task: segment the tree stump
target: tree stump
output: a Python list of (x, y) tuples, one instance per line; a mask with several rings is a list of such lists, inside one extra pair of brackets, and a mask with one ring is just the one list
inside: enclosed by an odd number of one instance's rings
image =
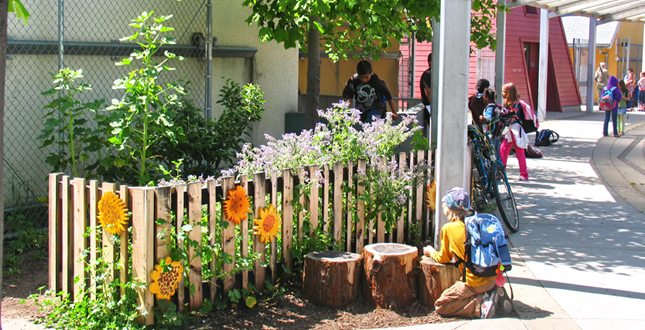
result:
[(419, 275), (419, 297), (422, 303), (433, 308), (435, 302), (441, 295), (443, 291), (451, 286), (456, 282), (460, 280), (462, 274), (458, 267), (455, 267), (454, 264), (442, 264), (427, 256), (423, 256), (419, 264), (419, 267), (421, 271)]
[(312, 252), (308, 254), (305, 259), (303, 278), (304, 288), (303, 286), (304, 296), (310, 301), (318, 305), (327, 306), (337, 308), (350, 303), (358, 297), (358, 289), (360, 284), (361, 266), (362, 256), (358, 254), (348, 252), (332, 251), (325, 251), (323, 252)]
[(411, 303), (416, 298), (417, 280), (416, 270), (418, 261), (418, 251), (416, 247), (401, 244), (389, 243), (380, 243), (364, 246), (364, 265), (366, 276), (366, 284), (365, 293), (368, 299), (374, 301), (377, 306), (381, 308), (397, 309), (405, 306)]

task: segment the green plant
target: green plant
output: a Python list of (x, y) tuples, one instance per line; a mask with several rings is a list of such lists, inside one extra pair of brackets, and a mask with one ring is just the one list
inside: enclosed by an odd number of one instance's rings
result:
[(54, 150), (50, 152), (45, 161), (52, 166), (54, 171), (67, 171), (70, 167), (74, 176), (79, 176), (79, 171), (89, 159), (89, 150), (93, 149), (92, 142), (92, 130), (88, 125), (86, 115), (88, 111), (97, 112), (100, 106), (104, 103), (103, 99), (88, 103), (82, 103), (76, 99), (77, 94), (91, 89), (90, 85), (81, 83), (77, 84), (76, 80), (83, 77), (83, 70), (75, 71), (65, 67), (53, 75), (55, 87), (42, 93), (44, 95), (59, 95), (53, 101), (44, 107), (44, 109), (51, 109), (43, 116), (46, 120), (39, 139), (43, 140), (42, 148), (55, 146)]
[(163, 155), (159, 160), (167, 166), (177, 159), (183, 159), (182, 172), (191, 175), (199, 175), (203, 173), (216, 174), (222, 165), (229, 164), (235, 159), (236, 153), (241, 151), (245, 135), (249, 135), (251, 125), (261, 119), (263, 99), (262, 93), (257, 85), (249, 84), (242, 86), (228, 78), (220, 91), (218, 104), (224, 105), (224, 111), (216, 120), (208, 119), (203, 116), (201, 109), (195, 106), (193, 101), (189, 99), (187, 95), (179, 95), (178, 102), (169, 106), (169, 111), (174, 113), (174, 125), (183, 131), (183, 136), (178, 136), (176, 145), (169, 137), (163, 137), (150, 149), (156, 154)]
[(142, 67), (130, 71), (128, 75), (115, 81), (113, 88), (125, 90), (125, 96), (119, 101), (113, 100), (113, 104), (106, 109), (112, 110), (111, 120), (112, 136), (109, 140), (120, 152), (116, 158), (107, 161), (119, 167), (124, 167), (128, 173), (137, 180), (139, 185), (147, 185), (153, 178), (156, 168), (154, 161), (161, 156), (151, 152), (151, 147), (163, 137), (167, 138), (172, 144), (176, 143), (176, 137), (184, 134), (174, 126), (168, 108), (177, 102), (178, 98), (177, 94), (185, 94), (184, 88), (175, 83), (168, 83), (165, 88), (159, 85), (158, 79), (163, 71), (174, 70), (166, 65), (167, 61), (174, 58), (183, 59), (167, 51), (164, 54), (164, 59), (158, 63), (153, 58), (159, 50), (161, 46), (175, 43), (174, 38), (160, 36), (163, 33), (175, 30), (160, 24), (173, 16), (162, 16), (155, 18), (150, 22), (153, 12), (144, 12), (129, 25), (140, 30), (131, 36), (120, 39), (124, 41), (136, 41), (143, 49), (134, 51), (131, 57), (124, 59), (116, 65), (133, 66), (135, 62), (140, 62)]
[[(91, 282), (96, 284), (96, 292), (94, 297), (90, 294), (92, 290), (85, 283), (81, 284), (79, 293), (76, 299), (72, 299), (68, 293), (58, 292), (53, 298), (51, 289), (43, 296), (36, 294), (29, 296), (40, 309), (49, 312), (43, 322), (48, 326), (57, 329), (140, 329), (140, 325), (134, 320), (141, 315), (142, 308), (138, 304), (137, 290), (146, 290), (146, 284), (140, 282), (135, 279), (121, 284), (118, 278), (113, 279), (109, 278), (111, 268), (120, 269), (119, 263), (110, 263), (105, 260), (102, 248), (97, 252), (100, 257), (94, 262), (87, 264), (86, 271), (90, 274), (96, 274), (91, 278)], [(84, 251), (82, 260), (76, 262), (84, 262), (89, 250)], [(89, 228), (85, 236), (88, 237), (90, 231), (100, 229), (98, 228)], [(79, 279), (77, 276), (73, 282), (78, 283)], [(89, 272), (91, 268), (95, 272)]]
[(6, 222), (12, 224), (15, 229), (10, 235), (10, 239), (5, 240), (5, 244), (3, 270), (11, 274), (21, 273), (18, 267), (24, 261), (26, 253), (33, 253), (35, 258), (43, 259), (47, 257), (47, 249), (48, 237), (46, 231), (42, 231), (37, 229), (32, 221), (27, 221), (25, 214), (11, 214), (7, 216)]

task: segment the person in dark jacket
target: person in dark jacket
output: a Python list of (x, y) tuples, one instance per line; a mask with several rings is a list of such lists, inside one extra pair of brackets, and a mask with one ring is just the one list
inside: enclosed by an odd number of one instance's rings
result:
[(395, 121), (398, 117), (398, 110), (390, 92), (385, 82), (373, 73), (371, 64), (367, 61), (363, 60), (357, 64), (357, 73), (349, 79), (343, 91), (343, 97), (347, 100), (356, 99), (356, 108), (362, 112), (361, 117), (361, 121), (365, 123), (370, 123), (379, 118), (385, 118), (387, 110), (385, 103), (389, 104), (392, 112), (392, 116)]
[(608, 136), (608, 127), (610, 116), (612, 121), (613, 127), (613, 133), (614, 137), (619, 137), (617, 126), (617, 110), (619, 101), (623, 98), (620, 89), (617, 87), (618, 83), (618, 78), (612, 75), (609, 79), (607, 86), (603, 88), (603, 94), (606, 89), (612, 91), (614, 104), (611, 111), (605, 111), (605, 117), (603, 129), (603, 136)]
[(474, 124), (480, 127), (482, 126), (481, 117), (487, 105), (483, 98), (483, 94), (486, 89), (490, 86), (490, 82), (486, 79), (479, 79), (475, 87), (476, 93), (470, 96), (468, 100), (468, 109), (470, 110)]

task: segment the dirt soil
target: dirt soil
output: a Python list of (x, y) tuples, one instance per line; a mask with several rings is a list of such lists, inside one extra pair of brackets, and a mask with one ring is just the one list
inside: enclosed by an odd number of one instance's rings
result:
[[(289, 329), (293, 330), (312, 329), (353, 329), (386, 328), (432, 323), (451, 322), (459, 319), (443, 318), (436, 314), (432, 308), (416, 303), (394, 311), (376, 308), (363, 298), (349, 305), (339, 309), (318, 306), (307, 301), (301, 293), (298, 286), (289, 286), (283, 299), (261, 303), (252, 309), (231, 309), (221, 310), (212, 315), (191, 319), (184, 329), (204, 330), (209, 329)], [(2, 326), (7, 329), (24, 329), (29, 330), (44, 329), (43, 325), (37, 325), (32, 322), (45, 316), (30, 299), (23, 304), (19, 303), (33, 293), (38, 293), (38, 288), (48, 284), (48, 269), (46, 260), (35, 260), (28, 256), (20, 267), (21, 274), (5, 274), (3, 279)]]

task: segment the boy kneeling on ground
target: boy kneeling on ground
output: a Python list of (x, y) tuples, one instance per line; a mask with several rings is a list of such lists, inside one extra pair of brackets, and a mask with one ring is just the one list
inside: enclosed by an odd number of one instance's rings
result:
[[(480, 277), (475, 275), (467, 268), (466, 273), (466, 282), (459, 281), (444, 291), (439, 299), (435, 303), (435, 309), (438, 314), (444, 316), (460, 316), (468, 318), (491, 318), (495, 316), (495, 311), (500, 300), (508, 297), (504, 289), (496, 286), (495, 277)], [(436, 251), (431, 245), (424, 248), (424, 254), (440, 263), (448, 263), (454, 260), (465, 260), (466, 229), (464, 219), (472, 213), (470, 209), (470, 197), (464, 188), (456, 187), (447, 192), (442, 199), (443, 212), (450, 221), (442, 227), (440, 234), (440, 251)], [(502, 302), (502, 307), (510, 305)], [(466, 267), (463, 262), (459, 267)]]

